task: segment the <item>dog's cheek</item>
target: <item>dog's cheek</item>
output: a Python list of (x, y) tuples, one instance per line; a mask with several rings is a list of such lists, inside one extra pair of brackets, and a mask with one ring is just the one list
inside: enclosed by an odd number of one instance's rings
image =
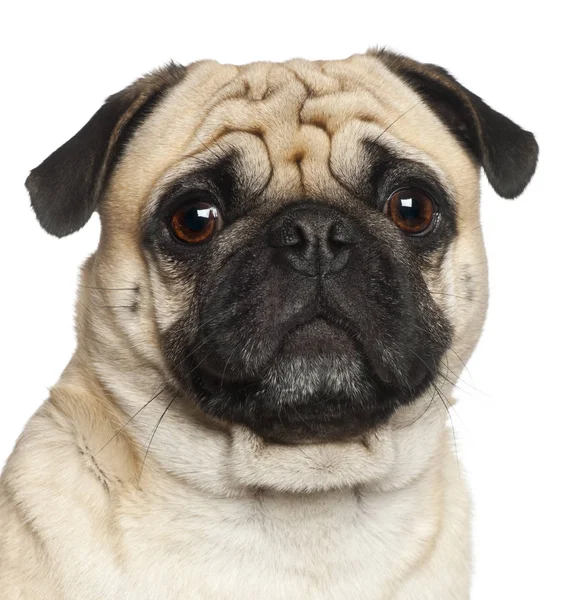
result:
[(198, 319), (198, 275), (190, 272), (182, 272), (178, 265), (160, 265), (153, 263), (150, 267), (150, 282), (151, 300), (154, 307), (154, 317), (161, 337), (179, 322), (186, 322), (190, 335), (194, 336)]
[(448, 247), (438, 268), (433, 270), (426, 275), (429, 292), (453, 329), (453, 340), (450, 351), (446, 358), (450, 369), (455, 373), (459, 373), (463, 368), (463, 364), (470, 356), (480, 336), (485, 318), (487, 306), (487, 275), (485, 253), (480, 235), (459, 235)]
[(117, 295), (107, 300), (108, 310), (102, 322), (110, 322), (110, 329), (117, 336), (119, 331), (123, 333), (123, 337), (128, 339), (132, 348), (162, 369), (165, 364), (166, 354), (164, 338), (168, 332), (178, 330), (179, 338), (188, 341), (195, 338), (198, 326), (198, 296), (197, 292), (199, 277), (197, 269), (185, 266), (158, 253), (135, 253), (125, 247), (123, 252), (116, 251), (114, 259), (100, 262), (106, 263), (106, 287), (115, 290), (108, 293)]
[(115, 243), (114, 247), (110, 243), (102, 245), (94, 255), (83, 265), (77, 305), (77, 325), (83, 338), (88, 339), (99, 348), (98, 353), (119, 364), (125, 362), (134, 350), (138, 354), (139, 358), (158, 365), (162, 364), (162, 359), (150, 289), (146, 264), (141, 256), (131, 248), (123, 244)]

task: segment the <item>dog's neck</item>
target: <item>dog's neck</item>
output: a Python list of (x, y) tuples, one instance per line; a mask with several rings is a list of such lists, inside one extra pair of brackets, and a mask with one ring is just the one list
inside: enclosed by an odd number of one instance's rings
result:
[[(176, 586), (202, 577), (198, 566), (204, 553), (216, 552), (221, 558), (210, 565), (206, 578), (218, 578), (223, 567), (231, 578), (229, 598), (241, 584), (248, 590), (245, 597), (257, 597), (260, 589), (299, 589), (302, 597), (313, 597), (294, 561), (314, 573), (341, 573), (350, 592), (342, 597), (353, 597), (357, 586), (372, 582), (375, 597), (392, 597), (400, 583), (421, 565), (430, 563), (432, 569), (443, 569), (450, 553), (452, 577), (455, 564), (465, 564), (467, 534), (455, 540), (454, 531), (467, 531), (467, 495), (463, 491), (441, 411), (415, 405), (413, 412), (395, 417), (389, 425), (357, 442), (287, 446), (266, 444), (242, 428), (221, 429), (202, 422), (181, 398), (164, 411), (174, 396), (160, 394), (134, 418), (128, 422), (153, 396), (160, 383), (144, 370), (132, 379), (129, 365), (98, 365), (98, 376), (80, 351), (73, 359), (50, 398), (57, 412), (49, 411), (69, 440), (71, 430), (79, 451), (68, 449), (84, 472), (84, 484), (100, 481), (102, 489), (87, 501), (97, 506), (101, 519), (115, 531), (121, 531), (125, 547), (146, 548), (126, 570), (156, 569), (164, 587), (170, 564), (149, 562), (150, 542), (169, 549), (176, 539), (180, 545), (167, 557), (177, 556), (194, 571), (179, 570)], [(334, 574), (321, 581), (329, 597), (335, 597)]]

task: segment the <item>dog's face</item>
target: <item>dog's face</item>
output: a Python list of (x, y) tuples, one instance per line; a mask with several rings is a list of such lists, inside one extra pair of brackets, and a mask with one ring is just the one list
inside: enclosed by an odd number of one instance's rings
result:
[[(264, 437), (287, 442), (349, 437), (384, 422), (398, 405), (410, 402), (430, 385), (451, 342), (452, 324), (432, 295), (426, 280), (439, 290), (443, 259), (456, 232), (455, 200), (434, 169), (397, 151), (373, 143), (379, 132), (366, 126), (351, 126), (342, 152), (329, 157), (327, 129), (311, 124), (307, 132), (321, 139), (301, 141), (298, 121), (285, 123), (288, 148), (279, 149), (273, 128), (238, 138), (230, 145), (224, 140), (197, 166), (190, 165), (157, 194), (144, 219), (144, 248), (159, 277), (156, 293), (174, 304), (160, 335), (163, 353), (179, 382), (206, 413), (224, 420), (246, 424)], [(289, 79), (287, 86), (277, 93), (297, 111), (303, 99), (300, 85)], [(330, 164), (343, 180), (340, 186), (317, 181), (308, 187), (307, 179)], [(262, 117), (255, 115), (255, 127)]]
[(28, 185), (40, 222), (51, 232), (62, 236), (79, 228), (96, 208), (102, 217), (102, 239), (88, 279), (106, 300), (91, 317), (102, 354), (113, 353), (111, 330), (131, 341), (129, 347), (163, 371), (174, 387), (216, 422), (243, 424), (267, 440), (289, 443), (352, 439), (387, 422), (398, 408), (415, 402), (458, 371), (475, 346), (485, 314), (486, 270), (479, 220), (479, 165), (484, 168), (494, 188), (506, 198), (520, 194), (535, 169), (537, 149), (533, 136), (492, 110), (442, 70), (382, 52), (331, 62), (258, 63), (238, 68), (205, 61), (186, 68), (172, 66), (141, 80), (112, 98), (81, 132), (32, 173)]

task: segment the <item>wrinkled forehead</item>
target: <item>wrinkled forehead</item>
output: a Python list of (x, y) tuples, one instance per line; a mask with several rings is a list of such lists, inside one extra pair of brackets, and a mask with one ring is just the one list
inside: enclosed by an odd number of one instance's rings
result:
[(321, 197), (362, 186), (366, 173), (366, 142), (372, 142), (393, 155), (424, 164), (464, 202), (475, 202), (478, 171), (457, 141), (417, 94), (372, 55), (356, 55), (342, 61), (317, 61), (293, 60), (283, 63), (254, 63), (242, 66), (222, 65), (211, 60), (191, 65), (186, 78), (172, 90), (138, 131), (128, 148), (114, 178), (112, 189), (130, 180), (132, 199), (142, 206), (155, 188), (233, 154), (242, 166), (236, 172), (243, 186), (254, 196), (266, 188), (268, 197), (282, 198)]

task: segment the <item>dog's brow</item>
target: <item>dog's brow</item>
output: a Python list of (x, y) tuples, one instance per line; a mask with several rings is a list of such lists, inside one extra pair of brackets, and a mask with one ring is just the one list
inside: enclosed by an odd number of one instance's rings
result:
[(191, 191), (203, 191), (217, 194), (223, 201), (227, 200), (228, 188), (232, 182), (226, 182), (225, 178), (234, 178), (233, 159), (233, 153), (219, 155), (207, 148), (211, 155), (210, 158), (200, 161), (196, 160), (194, 165), (187, 167), (182, 166), (171, 176), (167, 176), (166, 180), (159, 186), (155, 194), (158, 200), (155, 205)]

